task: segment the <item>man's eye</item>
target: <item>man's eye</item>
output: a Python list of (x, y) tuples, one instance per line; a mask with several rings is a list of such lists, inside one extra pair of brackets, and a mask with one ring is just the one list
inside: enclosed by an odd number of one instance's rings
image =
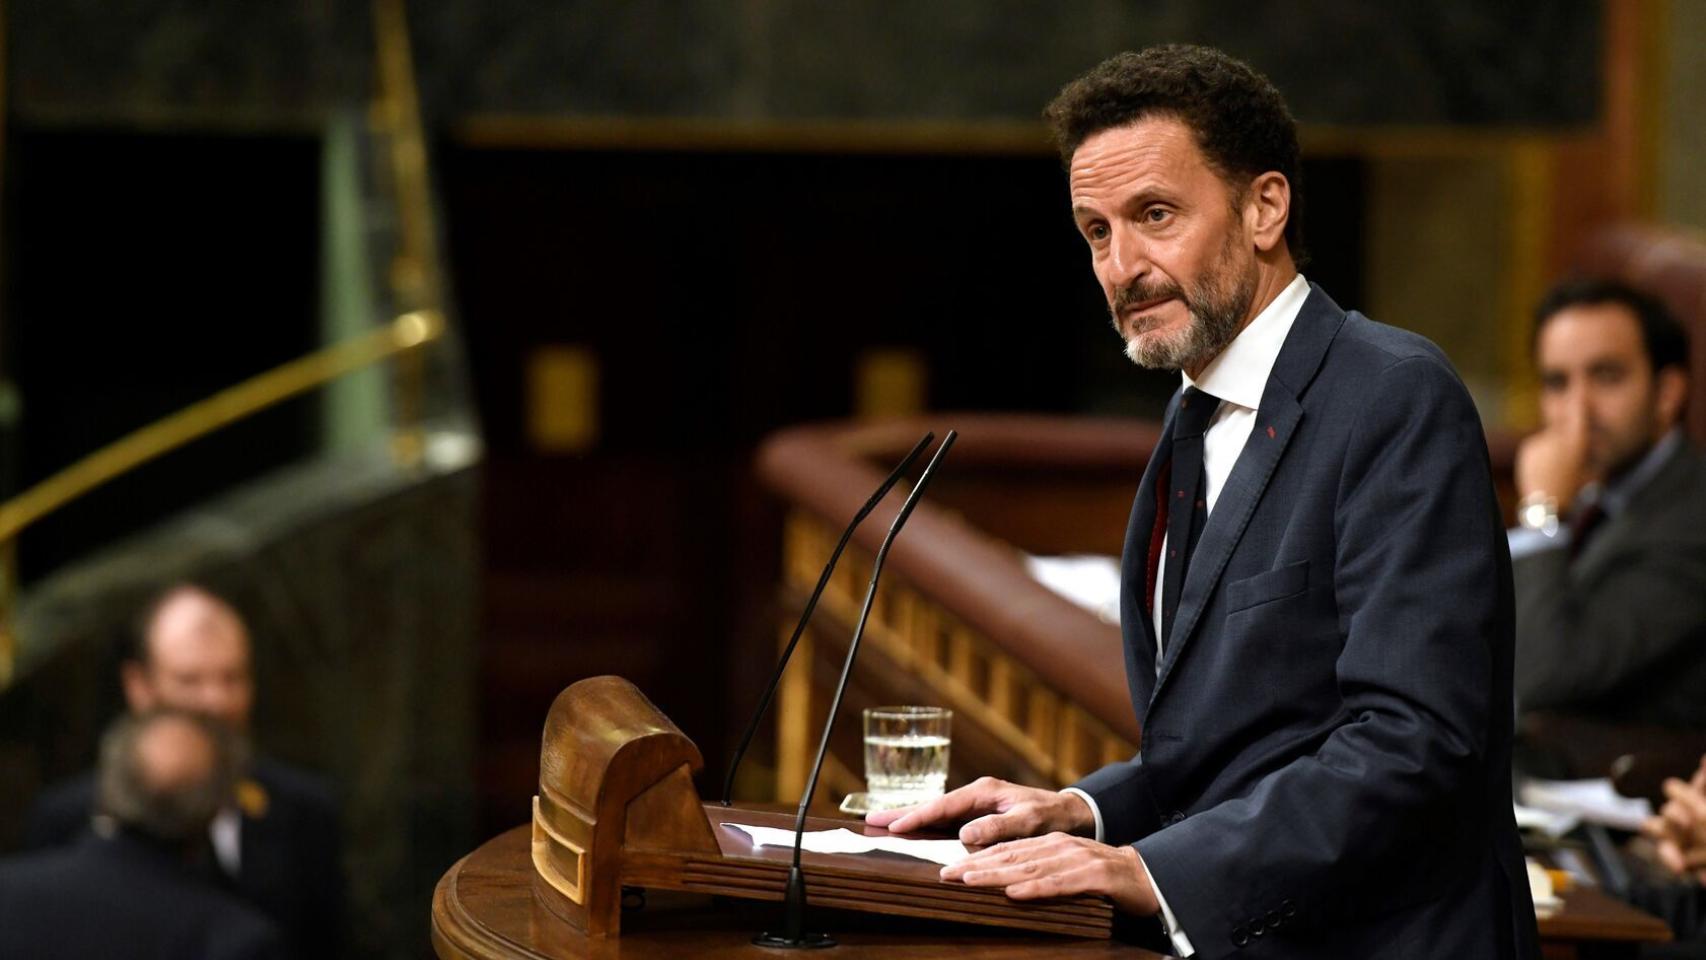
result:
[(1109, 234), (1109, 230), (1105, 224), (1095, 223), (1086, 228), (1085, 233), (1086, 237), (1093, 242), (1099, 242), (1108, 238)]
[(1144, 211), (1144, 219), (1151, 223), (1158, 223), (1162, 222), (1170, 216), (1170, 212), (1164, 208), (1156, 207), (1151, 207)]

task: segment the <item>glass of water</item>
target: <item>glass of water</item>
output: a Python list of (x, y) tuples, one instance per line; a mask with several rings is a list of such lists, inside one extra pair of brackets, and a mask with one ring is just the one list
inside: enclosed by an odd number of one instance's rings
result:
[(895, 706), (864, 709), (865, 770), (870, 809), (876, 810), (907, 806), (927, 801), (943, 794), (949, 763), (951, 711), (945, 708), (916, 706)]

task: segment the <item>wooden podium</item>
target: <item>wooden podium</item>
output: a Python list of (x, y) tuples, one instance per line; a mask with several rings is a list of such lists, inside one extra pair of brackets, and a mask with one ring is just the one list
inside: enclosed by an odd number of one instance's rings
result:
[[(701, 803), (692, 786), (691, 773), (702, 764), (695, 746), (630, 683), (612, 676), (578, 682), (560, 694), (549, 713), (542, 746), (540, 780), (533, 821), (486, 842), (448, 870), (435, 891), (432, 913), (433, 949), (446, 960), (535, 960), (552, 957), (648, 960), (688, 956), (775, 957), (778, 951), (751, 945), (752, 935), (779, 921), (791, 850), (752, 847), (744, 835), (718, 825), (727, 822), (791, 828), (792, 815)], [(900, 857), (805, 854), (802, 860), (812, 918), (842, 941), (832, 953), (843, 960), (917, 960), (973, 954), (989, 960), (1160, 960), (1160, 954), (1108, 939), (1113, 911), (1099, 897), (1026, 904), (1007, 900), (1001, 891), (940, 882), (935, 865)], [(1669, 939), (1665, 925), (1590, 888), (1564, 893), (1565, 909), (1539, 923), (1546, 957), (1607, 960), (1634, 956), (1637, 943)], [(813, 818), (807, 828), (863, 827), (855, 821)], [(645, 897), (629, 895), (628, 932), (623, 930), (625, 888), (645, 888)]]
[[(630, 683), (608, 675), (578, 682), (559, 694), (546, 721), (541, 751), (539, 792), (534, 801), (531, 840), (535, 896), (552, 914), (591, 939), (619, 937), (624, 886), (781, 902), (792, 857), (790, 848), (755, 847), (743, 833), (720, 825), (726, 823), (793, 828), (792, 815), (701, 803), (691, 777), (703, 763), (696, 747)], [(934, 863), (890, 855), (806, 854), (801, 858), (809, 905), (878, 914), (944, 920), (1096, 939), (1110, 936), (1112, 907), (1104, 898), (1084, 896), (1050, 901), (1016, 902), (998, 890), (941, 881)], [(855, 822), (811, 819), (807, 830), (860, 826)]]

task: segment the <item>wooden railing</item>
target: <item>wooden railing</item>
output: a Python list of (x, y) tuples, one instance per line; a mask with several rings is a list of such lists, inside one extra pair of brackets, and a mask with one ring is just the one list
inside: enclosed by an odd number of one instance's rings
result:
[[(988, 772), (1039, 784), (1065, 785), (1107, 762), (1133, 756), (1140, 733), (1128, 698), (1119, 630), (1030, 579), (1015, 545), (997, 536), (1038, 527), (1038, 514), (1048, 514), (1053, 543), (1017, 545), (1054, 552), (1074, 543), (1082, 550), (1117, 551), (1131, 496), (1157, 428), (1149, 423), (968, 415), (931, 417), (931, 427), (959, 429), (961, 439), (928, 498), (896, 542), (865, 633), (858, 667), (824, 774), (823, 805), (863, 786), (857, 707), (889, 702), (928, 702), (955, 710), (952, 781)], [(926, 427), (922, 421), (804, 428), (783, 432), (765, 444), (759, 468), (766, 483), (789, 503), (783, 543), (783, 641), (846, 522), (882, 476), (873, 463), (899, 458)], [(828, 587), (786, 677), (778, 700), (777, 797), (796, 798), (804, 784), (826, 702), (869, 578), (871, 557), (903, 495), (898, 491), (862, 526)], [(1077, 496), (1033, 496), (1039, 486)]]

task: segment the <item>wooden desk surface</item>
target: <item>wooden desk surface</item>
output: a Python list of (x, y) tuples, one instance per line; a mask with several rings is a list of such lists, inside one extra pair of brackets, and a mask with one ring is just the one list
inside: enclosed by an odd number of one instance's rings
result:
[[(588, 941), (534, 902), (528, 828), (523, 826), (498, 835), (455, 864), (438, 883), (432, 907), (432, 938), (436, 954), (445, 960), (514, 960), (520, 958), (596, 958), (600, 960), (644, 960), (687, 956), (721, 958), (778, 956), (777, 952), (751, 945), (751, 935), (779, 920), (779, 903), (721, 900), (653, 892), (644, 909), (625, 913), (621, 938), (600, 943)], [(833, 933), (842, 944), (833, 955), (844, 960), (919, 960), (974, 952), (982, 960), (1076, 960), (1093, 957), (1109, 960), (1162, 960), (1159, 954), (1116, 942), (1018, 935), (1008, 931), (814, 909), (815, 927)], [(1564, 909), (1538, 923), (1548, 958), (1618, 956), (1636, 943), (1669, 940), (1670, 932), (1661, 921), (1588, 887), (1566, 892)]]
[(1604, 948), (1611, 945), (1669, 941), (1673, 936), (1667, 925), (1657, 918), (1593, 888), (1579, 887), (1560, 895), (1565, 904), (1555, 915), (1539, 920), (1539, 932), (1548, 957), (1597, 956), (1617, 954)]
[[(776, 959), (781, 953), (751, 945), (751, 936), (779, 921), (781, 903), (725, 900), (652, 891), (643, 910), (624, 912), (622, 937), (601, 942), (588, 941), (533, 901), (529, 827), (517, 827), (487, 842), (448, 870), (435, 890), (432, 912), (432, 940), (437, 955), (445, 960), (514, 960), (520, 958), (596, 958), (600, 960), (643, 960), (685, 957)], [(813, 928), (833, 933), (841, 945), (831, 954), (839, 960), (920, 960), (974, 953), (981, 960), (1161, 960), (1160, 955), (1133, 946), (1106, 941), (1017, 934), (1008, 930), (812, 909)]]

